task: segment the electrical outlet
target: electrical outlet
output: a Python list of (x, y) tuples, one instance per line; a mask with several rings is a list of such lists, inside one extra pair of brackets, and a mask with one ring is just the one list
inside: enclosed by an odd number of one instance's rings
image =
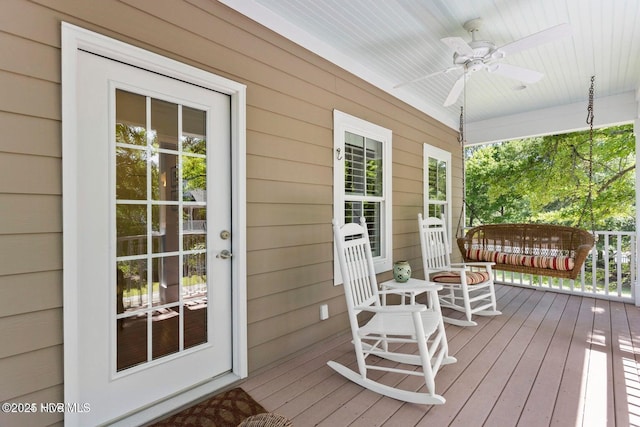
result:
[(325, 320), (329, 318), (328, 304), (324, 304), (320, 306), (320, 320)]

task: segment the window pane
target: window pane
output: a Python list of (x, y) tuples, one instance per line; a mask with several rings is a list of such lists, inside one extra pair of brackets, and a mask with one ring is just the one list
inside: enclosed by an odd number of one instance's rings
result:
[(438, 172), (437, 170), (438, 177), (438, 200), (442, 201), (446, 201), (447, 199), (446, 179), (447, 173), (447, 162), (443, 161), (438, 161)]
[(147, 361), (147, 314), (129, 317), (117, 320), (117, 371), (123, 370)]
[(364, 210), (364, 214), (366, 221), (371, 245), (372, 255), (375, 257), (381, 255), (381, 250), (382, 244), (381, 240), (382, 236), (381, 231), (381, 224), (380, 211), (381, 203), (377, 202), (366, 202), (363, 204)]
[(183, 186), (183, 201), (191, 201), (202, 202), (206, 201), (206, 159), (198, 157), (188, 156), (183, 156), (182, 159), (183, 164), (182, 165), (183, 174), (182, 178)]
[(146, 200), (147, 196), (147, 158), (146, 151), (142, 150), (118, 147), (116, 149), (116, 198), (119, 200)]
[(345, 224), (354, 222), (359, 223), (359, 219), (362, 215), (362, 206), (361, 202), (355, 202), (345, 201)]
[(206, 248), (206, 207), (190, 206), (183, 209), (183, 250), (201, 250)]
[(151, 99), (151, 124), (153, 139), (153, 146), (165, 149), (178, 150), (178, 105), (173, 103), (168, 102), (155, 99)]
[(446, 186), (447, 166), (447, 162), (438, 160), (434, 158), (428, 158), (428, 191), (429, 199), (432, 200), (447, 201)]
[(148, 297), (147, 292), (147, 261), (143, 259), (117, 262), (117, 281), (116, 285), (117, 295), (117, 308), (116, 312), (119, 314), (130, 311), (134, 311), (147, 306)]
[(372, 253), (374, 257), (382, 255), (381, 243), (382, 236), (381, 215), (381, 202), (375, 202), (345, 201), (345, 223), (355, 222), (359, 223), (361, 216), (364, 216), (366, 221), (371, 245)]
[(153, 306), (178, 302), (180, 297), (180, 265), (178, 256), (155, 258), (152, 260), (153, 272)]
[(355, 195), (365, 195), (364, 176), (365, 167), (364, 148), (364, 138), (360, 136), (345, 131), (345, 193)]
[(170, 354), (175, 353), (179, 351), (179, 307), (165, 308), (153, 312), (152, 331), (152, 357), (154, 360), (160, 357)]
[(116, 92), (116, 142), (143, 146), (147, 145), (146, 136), (146, 97), (118, 89)]
[(151, 159), (152, 181), (152, 190), (153, 200), (174, 201), (178, 201), (178, 156), (173, 154), (162, 152), (155, 152)]
[(374, 196), (379, 197), (383, 195), (383, 185), (382, 142), (367, 138), (347, 132), (345, 132), (345, 194), (357, 195)]
[(370, 139), (366, 139), (366, 180), (367, 186), (366, 191), (366, 195), (379, 197), (383, 195), (383, 181), (382, 146), (381, 142)]
[(206, 154), (206, 112), (204, 111), (188, 107), (183, 107), (183, 133), (182, 148), (184, 152), (187, 152), (201, 154)]
[(116, 205), (116, 218), (117, 240), (116, 256), (126, 256), (143, 254), (147, 253), (147, 206), (142, 204), (122, 205)]
[(153, 223), (152, 228), (153, 236), (153, 253), (170, 252), (174, 252), (179, 250), (179, 210), (177, 206), (167, 205), (152, 206), (152, 217)]

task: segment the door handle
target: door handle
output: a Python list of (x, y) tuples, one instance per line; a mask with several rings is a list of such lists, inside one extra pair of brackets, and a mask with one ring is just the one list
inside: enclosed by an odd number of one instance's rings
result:
[(216, 257), (222, 259), (228, 259), (232, 257), (232, 253), (229, 252), (231, 251), (224, 249), (226, 250), (222, 250)]

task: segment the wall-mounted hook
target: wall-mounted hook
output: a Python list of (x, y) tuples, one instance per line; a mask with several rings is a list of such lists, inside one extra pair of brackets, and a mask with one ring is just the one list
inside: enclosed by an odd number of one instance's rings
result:
[(338, 148), (336, 149), (337, 153), (337, 160), (342, 160), (343, 158), (342, 154), (341, 153), (341, 148)]

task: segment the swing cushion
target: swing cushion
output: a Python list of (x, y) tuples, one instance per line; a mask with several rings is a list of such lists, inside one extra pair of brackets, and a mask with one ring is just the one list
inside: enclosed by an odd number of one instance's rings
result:
[[(431, 276), (431, 281), (443, 283), (460, 283), (460, 274), (456, 272), (443, 271), (435, 273)], [(467, 285), (472, 285), (484, 282), (489, 280), (490, 276), (489, 272), (484, 271), (478, 272), (472, 272), (468, 271), (465, 273)]]
[(566, 256), (540, 256), (515, 254), (479, 249), (468, 249), (466, 252), (466, 258), (475, 261), (486, 261), (493, 262), (497, 264), (506, 264), (537, 268), (541, 268), (564, 271), (569, 271), (573, 269), (575, 264), (573, 258)]

